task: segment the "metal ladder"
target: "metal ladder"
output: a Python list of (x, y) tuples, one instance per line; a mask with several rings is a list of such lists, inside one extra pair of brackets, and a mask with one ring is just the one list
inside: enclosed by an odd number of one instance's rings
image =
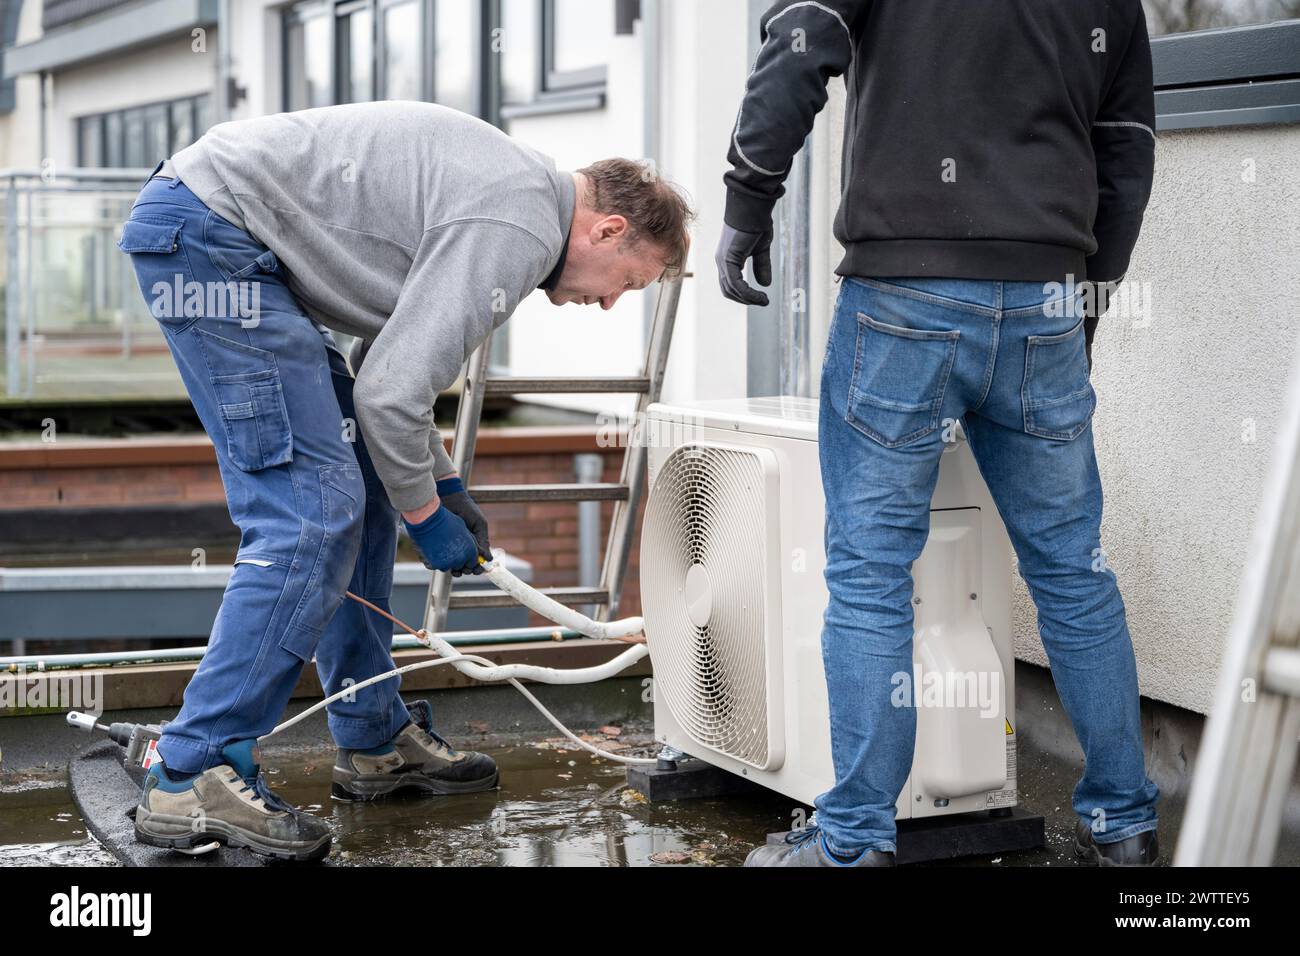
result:
[(1300, 366), (1297, 362), (1288, 396), (1276, 461), (1268, 477), (1212, 709), (1205, 726), (1174, 862), (1178, 866), (1270, 865), (1274, 856), (1300, 738)]
[[(615, 503), (598, 587), (541, 588), (541, 592), (567, 606), (593, 605), (599, 608), (597, 618), (608, 621), (618, 611), (638, 508), (644, 492), (647, 453), (638, 436), (646, 408), (660, 397), (684, 276), (661, 281), (647, 343), (642, 375), (629, 377), (488, 377), (488, 364), (492, 341), (492, 334), (469, 356), (464, 369), (464, 383), (457, 414), (451, 459), (471, 495), (479, 505), (507, 502), (560, 502), (611, 501)], [(608, 393), (640, 395), (627, 437), (619, 482), (615, 483), (471, 486), (472, 472), (484, 398), (488, 395), (542, 394), (547, 393)], [(424, 618), (425, 627), (433, 634), (444, 630), (450, 608), (480, 608), (510, 606), (514, 601), (502, 592), (452, 593), (452, 574), (434, 571), (430, 584)]]

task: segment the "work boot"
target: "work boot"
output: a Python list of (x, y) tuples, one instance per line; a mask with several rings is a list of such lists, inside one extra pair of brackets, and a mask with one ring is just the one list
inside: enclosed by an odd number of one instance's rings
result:
[(136, 840), (148, 845), (185, 851), (216, 841), (229, 847), (244, 847), (255, 853), (283, 860), (313, 861), (323, 859), (330, 851), (331, 835), (327, 822), (288, 805), (267, 787), (257, 762), (260, 758), (255, 739), (229, 745), (221, 751), (224, 762), (199, 774), (179, 778), (168, 772), (160, 760), (149, 769), (135, 815)]
[(406, 789), (418, 790), (426, 794), (449, 795), (489, 790), (497, 785), (499, 775), (497, 766), (491, 757), (481, 753), (456, 751), (432, 729), (432, 708), (426, 700), (406, 705), (412, 718), (386, 745), (368, 750), (339, 749), (333, 771), (332, 795), (341, 800), (370, 800)]
[(843, 860), (833, 855), (827, 846), (823, 832), (817, 826), (810, 826), (792, 831), (786, 835), (782, 844), (760, 846), (751, 851), (744, 862), (745, 867), (886, 867), (895, 865), (895, 853), (875, 850), (864, 850), (851, 860)]
[(1159, 851), (1157, 833), (1155, 829), (1144, 831), (1116, 842), (1096, 843), (1090, 825), (1078, 820), (1077, 825), (1075, 853), (1088, 864), (1106, 866), (1157, 866)]

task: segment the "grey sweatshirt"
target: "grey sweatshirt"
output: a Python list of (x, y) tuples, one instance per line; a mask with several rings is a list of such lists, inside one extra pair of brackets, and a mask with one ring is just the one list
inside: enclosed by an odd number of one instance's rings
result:
[(444, 107), (418, 102), (380, 102), (327, 107), (220, 124), (171, 159), (179, 178), (216, 213), (253, 235), (273, 251), (287, 272), (287, 284), (310, 317), (329, 328), (359, 337), (364, 346), (353, 355), (358, 422), (377, 471), (398, 511), (414, 511), (434, 498), (436, 479), (454, 471), (432, 414), (437, 393), (453, 384), (467, 356), (561, 265), (574, 212), (575, 188), (571, 174), (556, 171), (554, 162), (478, 119)]

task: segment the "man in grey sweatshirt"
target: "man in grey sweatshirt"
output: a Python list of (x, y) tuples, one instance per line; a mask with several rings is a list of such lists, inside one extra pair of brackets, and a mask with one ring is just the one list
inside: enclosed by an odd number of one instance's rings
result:
[[(435, 400), (456, 378), (468, 355), (534, 291), (542, 288), (553, 303), (613, 305), (625, 290), (643, 288), (684, 266), (690, 210), (677, 189), (630, 160), (604, 160), (571, 174), (477, 118), (425, 103), (382, 102), (331, 107), (221, 124), (159, 166), (136, 201), (120, 239), (215, 449), (232, 517), (243, 533), (236, 563), (203, 660), (188, 688), (178, 718), (166, 726), (137, 814), (137, 835), (151, 844), (182, 848), (217, 838), (275, 856), (315, 859), (329, 850), (329, 832), (320, 821), (283, 804), (261, 784), (253, 743), (276, 725), (304, 664), (314, 658), (328, 694), (392, 669), (389, 626), (343, 596), (347, 589), (386, 609), (391, 589), (398, 512), (429, 568), (476, 574), (479, 556), (490, 557), (487, 523), (456, 474), (434, 421)], [(465, 792), (495, 787), (498, 769), (488, 756), (455, 751), (433, 731), (428, 705), (404, 706), (393, 678), (330, 705), (329, 727), (340, 749), (333, 776), (335, 796), (363, 800), (411, 787), (433, 793)], [(330, 330), (355, 336), (350, 370)], [(193, 815), (209, 822), (196, 832)]]

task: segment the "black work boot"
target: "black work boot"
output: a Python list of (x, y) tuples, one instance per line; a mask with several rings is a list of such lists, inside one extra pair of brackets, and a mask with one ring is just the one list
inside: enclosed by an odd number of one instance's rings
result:
[(1103, 866), (1157, 866), (1159, 847), (1156, 829), (1145, 831), (1115, 842), (1096, 843), (1091, 827), (1079, 820), (1077, 826), (1075, 852), (1085, 863)]
[(340, 800), (370, 800), (405, 790), (417, 790), (427, 794), (449, 795), (489, 790), (497, 785), (499, 773), (495, 762), (484, 753), (456, 751), (432, 729), (432, 709), (426, 700), (406, 705), (412, 718), (388, 744), (368, 750), (339, 749), (333, 770), (332, 795)]

